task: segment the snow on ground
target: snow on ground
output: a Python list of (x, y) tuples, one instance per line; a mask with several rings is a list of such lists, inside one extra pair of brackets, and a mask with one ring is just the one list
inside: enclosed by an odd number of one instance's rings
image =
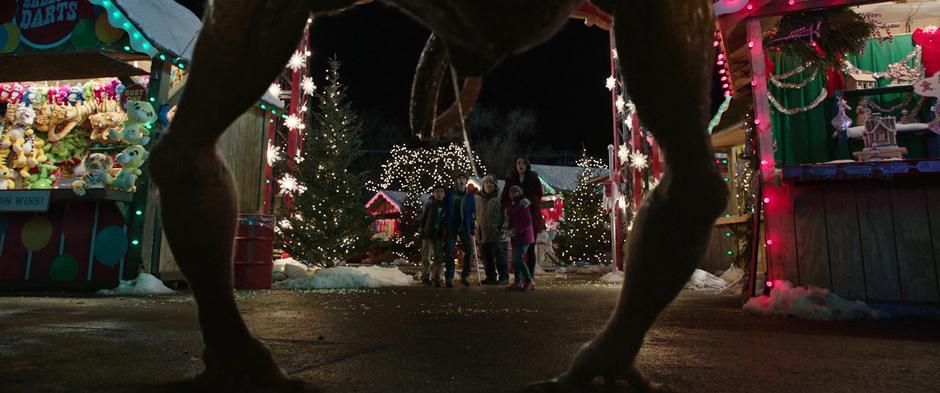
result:
[(99, 290), (96, 294), (109, 296), (114, 295), (161, 295), (174, 294), (175, 291), (165, 286), (161, 280), (150, 274), (146, 273), (140, 273), (136, 279), (130, 280), (121, 280), (118, 287), (110, 290), (106, 289)]
[(285, 288), (308, 289), (349, 288), (372, 288), (396, 286), (409, 286), (415, 283), (414, 279), (397, 268), (390, 268), (374, 266), (366, 267), (338, 267), (319, 269), (308, 269), (304, 276), (289, 278), (287, 280), (275, 283), (276, 287)]
[(804, 319), (829, 320), (849, 320), (886, 319), (892, 317), (885, 312), (872, 309), (865, 303), (861, 301), (852, 301), (841, 298), (827, 289), (815, 287), (793, 287), (792, 283), (784, 280), (775, 280), (769, 296), (762, 296), (750, 299), (742, 308), (748, 314), (759, 316), (793, 316)]
[(308, 275), (308, 271), (317, 270), (314, 268), (310, 268), (306, 265), (291, 258), (277, 259), (273, 264), (272, 279), (274, 282), (286, 280), (290, 278), (296, 278), (305, 277)]
[(709, 291), (718, 292), (724, 289), (728, 284), (726, 281), (705, 271), (697, 268), (683, 289), (686, 289), (700, 291)]
[(607, 273), (612, 271), (611, 265), (583, 265), (582, 266), (574, 265), (565, 267), (561, 267), (555, 270), (555, 273), (565, 273), (588, 274)]
[(599, 279), (600, 281), (608, 283), (617, 283), (615, 284), (623, 283), (624, 279), (624, 275), (623, 272), (617, 271), (613, 271), (606, 274)]
[[(727, 286), (727, 282), (722, 279), (698, 268), (693, 274), (688, 283), (685, 285), (685, 289), (704, 291), (721, 291)], [(602, 282), (618, 284), (624, 282), (624, 276), (623, 272), (615, 271), (606, 274), (599, 279)]]

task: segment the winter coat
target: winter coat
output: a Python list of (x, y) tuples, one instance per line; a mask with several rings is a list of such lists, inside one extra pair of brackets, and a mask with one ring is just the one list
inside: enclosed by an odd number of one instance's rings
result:
[(532, 217), (530, 209), (521, 203), (516, 202), (507, 209), (510, 230), (514, 233), (510, 241), (513, 246), (520, 245), (531, 244), (535, 243), (535, 235), (533, 230)]
[(446, 224), (445, 228), (451, 228), (452, 224), (462, 224), (459, 228), (468, 233), (472, 233), (476, 211), (475, 194), (469, 190), (466, 190), (461, 207), (463, 223), (455, 223), (451, 222), (456, 218), (456, 213), (453, 202), (456, 189), (447, 189), (444, 201), (446, 208)]
[(496, 243), (508, 241), (508, 221), (506, 217), (497, 191), (488, 194), (482, 193), (476, 195), (477, 221), (477, 239), (479, 243)]
[(520, 183), (518, 173), (514, 171), (507, 178), (501, 194), (501, 199), (503, 207), (508, 209), (512, 203), (509, 194), (509, 189), (515, 185), (520, 186), (523, 190), (524, 195), (531, 203), (529, 207), (532, 218), (534, 234), (545, 230), (545, 225), (544, 220), (541, 214), (541, 201), (543, 194), (541, 182), (537, 173), (533, 171), (529, 171), (526, 175), (524, 181)]
[(443, 238), (445, 211), (444, 202), (431, 199), (425, 211), (424, 217), (423, 234), (422, 238), (427, 238), (433, 240), (442, 240)]

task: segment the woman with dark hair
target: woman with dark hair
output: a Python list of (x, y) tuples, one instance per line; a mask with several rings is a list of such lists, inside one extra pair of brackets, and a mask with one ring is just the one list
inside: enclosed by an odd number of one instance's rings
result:
[[(502, 208), (507, 209), (512, 205), (512, 201), (509, 192), (512, 186), (518, 186), (522, 188), (524, 195), (524, 199), (528, 201), (528, 205), (532, 218), (533, 234), (537, 237), (539, 233), (545, 230), (545, 224), (540, 209), (543, 192), (541, 181), (537, 173), (532, 171), (530, 162), (525, 156), (517, 156), (514, 161), (514, 170), (507, 176), (506, 183), (503, 188), (501, 196)], [(530, 247), (526, 255), (526, 264), (530, 272), (534, 275), (536, 262), (535, 247)]]

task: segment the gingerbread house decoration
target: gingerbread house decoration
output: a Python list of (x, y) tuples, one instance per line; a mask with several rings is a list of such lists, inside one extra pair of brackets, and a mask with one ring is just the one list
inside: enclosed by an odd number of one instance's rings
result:
[(863, 137), (865, 146), (863, 151), (853, 153), (859, 161), (867, 161), (893, 159), (903, 159), (903, 154), (907, 153), (906, 148), (897, 146), (896, 136), (897, 132), (896, 127), (896, 119), (893, 117), (882, 117), (881, 114), (875, 113), (868, 118), (865, 124), (865, 130)]
[(848, 75), (846, 79), (846, 90), (851, 90), (870, 89), (876, 87), (876, 80), (873, 76), (869, 74), (857, 73), (853, 73)]

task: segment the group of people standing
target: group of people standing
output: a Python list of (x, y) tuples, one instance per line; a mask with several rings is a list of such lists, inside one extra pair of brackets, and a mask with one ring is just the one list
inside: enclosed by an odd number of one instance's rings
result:
[(546, 229), (540, 210), (542, 191), (541, 182), (527, 158), (519, 157), (514, 160), (514, 170), (508, 175), (501, 193), (495, 176), (489, 174), (483, 178), (482, 190), (478, 193), (467, 189), (468, 178), (467, 174), (456, 174), (453, 186), (436, 185), (419, 219), (422, 242), (422, 281), (426, 286), (454, 287), (455, 255), (458, 240), (463, 253), (461, 285), (470, 286), (471, 267), (475, 262), (478, 244), (486, 275), (481, 285), (508, 285), (510, 276), (507, 253), (511, 246), (514, 271), (514, 283), (507, 286), (507, 290), (520, 291), (535, 290), (533, 279), (536, 261), (534, 244), (537, 234)]

